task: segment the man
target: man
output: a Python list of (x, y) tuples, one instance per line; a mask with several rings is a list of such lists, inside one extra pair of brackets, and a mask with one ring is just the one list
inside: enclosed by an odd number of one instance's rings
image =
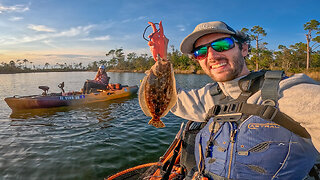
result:
[[(298, 74), (291, 77), (284, 77), (280, 71), (275, 72), (269, 71), (250, 72), (245, 63), (245, 58), (248, 54), (249, 48), (249, 37), (243, 33), (234, 30), (225, 23), (220, 21), (199, 24), (181, 43), (181, 52), (189, 55), (198, 62), (206, 74), (218, 83), (211, 83), (200, 89), (188, 91), (178, 90), (178, 102), (171, 110), (174, 114), (190, 121), (186, 132), (194, 130), (198, 132), (195, 139), (184, 137), (184, 148), (181, 162), (186, 168), (189, 175), (196, 179), (206, 178), (213, 179), (301, 179), (306, 176), (314, 164), (320, 150), (320, 114), (319, 110), (320, 104), (320, 86), (310, 78), (302, 74)], [(185, 153), (195, 157), (196, 162), (190, 162), (190, 157), (185, 158)], [(201, 128), (193, 128), (192, 124), (198, 124), (195, 122), (201, 122)], [(190, 149), (194, 149), (194, 155)]]
[(97, 73), (94, 79), (95, 80), (88, 80), (84, 83), (83, 90), (84, 95), (85, 93), (89, 94), (90, 93), (92, 89), (99, 89), (103, 90), (107, 89), (109, 82), (110, 76), (109, 78), (105, 70), (105, 66), (104, 65), (100, 65)]

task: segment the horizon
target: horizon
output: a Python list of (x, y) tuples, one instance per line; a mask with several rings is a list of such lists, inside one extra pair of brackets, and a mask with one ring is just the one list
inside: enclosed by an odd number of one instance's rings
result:
[(141, 0), (133, 1), (126, 0), (112, 1), (103, 1), (99, 0), (83, 1), (67, 0), (69, 1), (55, 0), (38, 1), (34, 0), (17, 0), (13, 2), (9, 0), (0, 0), (0, 25), (1, 29), (0, 36), (0, 62), (16, 61), (18, 59), (26, 59), (37, 65), (63, 63), (71, 64), (80, 62), (86, 65), (94, 61), (107, 60), (106, 53), (113, 49), (123, 48), (125, 54), (134, 52), (138, 55), (143, 54), (150, 54), (148, 44), (142, 37), (143, 31), (148, 25), (148, 21), (157, 23), (162, 19), (165, 36), (169, 39), (168, 52), (172, 44), (178, 50), (182, 40), (193, 31), (194, 27), (199, 23), (219, 20), (223, 21), (236, 30), (244, 28), (250, 29), (257, 24), (266, 31), (267, 35), (262, 41), (268, 43), (267, 48), (275, 51), (279, 45), (289, 46), (299, 42), (306, 43), (303, 25), (313, 19), (319, 21), (320, 13), (318, 9), (320, 2), (315, 0), (297, 1), (278, 1), (272, 0), (265, 4), (259, 3), (257, 6), (256, 1), (249, 0), (246, 4), (233, 0), (226, 1), (216, 0), (209, 2), (176, 0), (172, 2), (166, 1), (161, 2), (155, 1), (145, 2)]

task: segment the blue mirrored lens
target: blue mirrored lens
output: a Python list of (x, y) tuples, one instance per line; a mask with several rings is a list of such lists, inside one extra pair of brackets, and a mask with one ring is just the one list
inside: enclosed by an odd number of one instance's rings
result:
[(235, 45), (235, 39), (232, 37), (228, 37), (220, 39), (219, 39), (207, 44), (201, 46), (197, 48), (193, 51), (194, 58), (198, 60), (204, 59), (207, 55), (208, 51), (208, 47), (211, 46), (215, 51), (220, 52), (226, 51), (233, 48)]

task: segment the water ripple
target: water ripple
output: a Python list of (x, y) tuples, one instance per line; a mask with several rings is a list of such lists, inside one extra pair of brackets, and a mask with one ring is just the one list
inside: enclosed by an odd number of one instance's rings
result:
[[(4, 102), (0, 100), (0, 179), (12, 180), (39, 179), (61, 180), (78, 179), (101, 179), (119, 171), (140, 164), (157, 161), (171, 143), (180, 127), (180, 123), (184, 121), (170, 113), (162, 119), (167, 128), (158, 129), (147, 124), (150, 118), (145, 116), (139, 106), (137, 95), (132, 97), (92, 104), (84, 106), (56, 108), (15, 113), (11, 113), (10, 109)], [(95, 72), (74, 72), (72, 73), (39, 73), (0, 75), (3, 82), (0, 88), (0, 99), (17, 94), (26, 95), (41, 93), (37, 86), (44, 85), (50, 86), (50, 92), (59, 92), (57, 85), (64, 80), (66, 86), (65, 90), (80, 89), (87, 77), (94, 77)], [(144, 75), (143, 73), (109, 73), (112, 81), (130, 85), (139, 84)], [(185, 76), (177, 75), (177, 82), (181, 81), (186, 77), (188, 82), (179, 83), (188, 88), (194, 88), (205, 83), (206, 76)], [(191, 82), (191, 87), (185, 86)]]

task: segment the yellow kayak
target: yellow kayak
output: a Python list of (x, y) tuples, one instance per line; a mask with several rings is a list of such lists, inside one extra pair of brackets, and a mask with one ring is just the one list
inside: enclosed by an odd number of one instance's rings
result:
[(102, 90), (93, 93), (87, 94), (83, 94), (80, 92), (58, 93), (54, 93), (41, 95), (21, 96), (16, 96), (4, 98), (9, 107), (14, 111), (19, 110), (35, 109), (42, 108), (49, 108), (65, 106), (69, 106), (86, 104), (106, 101), (130, 96), (136, 94), (138, 90), (138, 86), (121, 86), (121, 88)]

